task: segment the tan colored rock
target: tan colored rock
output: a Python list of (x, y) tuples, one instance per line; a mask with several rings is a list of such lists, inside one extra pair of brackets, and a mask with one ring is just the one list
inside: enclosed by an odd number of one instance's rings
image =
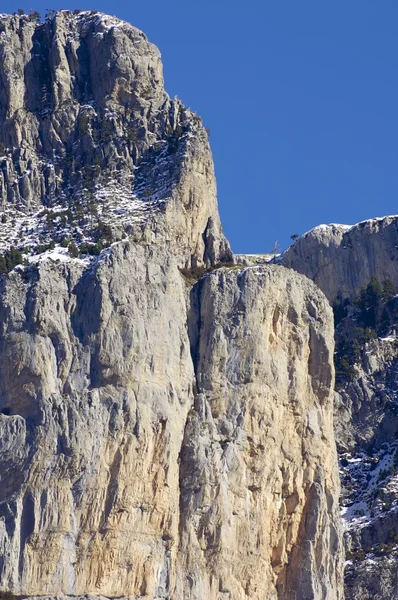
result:
[[(222, 271), (206, 277), (194, 288), (187, 336), (186, 287), (174, 260), (160, 249), (120, 243), (111, 254), (83, 273), (79, 264), (55, 265), (48, 259), (26, 280), (17, 271), (3, 282), (0, 380), (2, 409), (2, 492), (0, 540), (3, 556), (1, 586), (25, 595), (88, 594), (152, 599), (164, 597), (218, 599), (221, 592), (235, 599), (341, 599), (341, 541), (337, 509), (338, 481), (331, 423), (332, 339), (330, 308), (316, 288), (299, 275), (279, 267)], [(195, 399), (194, 363), (198, 390)]]
[[(0, 223), (0, 252), (39, 230), (46, 241), (56, 243), (55, 251), (39, 252), (29, 266), (19, 266), (0, 282), (0, 589), (31, 597), (125, 597), (140, 600), (342, 600), (341, 563), (341, 535), (337, 504), (339, 487), (332, 427), (333, 339), (331, 310), (321, 292), (306, 278), (279, 266), (219, 270), (190, 285), (197, 274), (233, 259), (219, 221), (213, 165), (207, 134), (199, 117), (165, 94), (159, 53), (139, 30), (102, 13), (60, 11), (40, 25), (29, 17), (0, 16), (0, 138), (4, 148), (0, 173), (1, 210), (14, 215), (11, 224)], [(47, 228), (32, 216), (33, 233), (22, 222), (43, 205), (59, 210), (80, 200), (84, 209), (96, 201), (102, 208), (101, 218), (116, 232), (115, 242), (95, 258), (72, 258), (59, 242), (58, 222)], [(94, 239), (92, 218), (82, 222), (85, 236)], [(124, 200), (123, 210), (113, 206), (114, 196)], [(73, 237), (76, 229), (69, 224), (66, 232)]]
[[(157, 597), (161, 589), (174, 588), (179, 517), (178, 462), (187, 413), (193, 401), (193, 371), (186, 328), (185, 285), (173, 258), (157, 250), (123, 244), (93, 272), (80, 275), (72, 266), (42, 264), (27, 286), (16, 272), (5, 282), (2, 305), (1, 368), (1, 403), (12, 415), (0, 417), (4, 433), (2, 451), (3, 504), (0, 525), (0, 546), (3, 550), (1, 584), (3, 588), (30, 595), (52, 593), (102, 593), (108, 596), (131, 595)], [(15, 456), (11, 451), (17, 444), (19, 449)]]
[(181, 525), (180, 560), (187, 575), (177, 597), (195, 600), (227, 597), (236, 600), (342, 598), (342, 561), (338, 501), (339, 485), (332, 429), (333, 335), (331, 312), (322, 294), (309, 282), (291, 271), (278, 267), (255, 267), (240, 271), (224, 269), (205, 278), (199, 285), (200, 334), (194, 352), (199, 393), (189, 417), (181, 457)]

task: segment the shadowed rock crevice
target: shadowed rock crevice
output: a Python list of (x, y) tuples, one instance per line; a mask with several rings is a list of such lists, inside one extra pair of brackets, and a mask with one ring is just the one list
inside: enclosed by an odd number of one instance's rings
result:
[(30, 60), (26, 64), (24, 68), (24, 79), (25, 85), (24, 104), (27, 110), (40, 118), (41, 114), (45, 111), (51, 111), (54, 107), (52, 96), (52, 83), (51, 70), (49, 54), (49, 36), (44, 25), (35, 29), (31, 38)]

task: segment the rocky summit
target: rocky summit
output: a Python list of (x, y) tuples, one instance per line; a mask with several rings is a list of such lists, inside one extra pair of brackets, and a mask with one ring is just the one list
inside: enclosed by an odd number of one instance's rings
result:
[(398, 218), (392, 217), (352, 227), (322, 226), (303, 236), (280, 257), (233, 255), (219, 223), (213, 162), (206, 130), (199, 117), (165, 92), (159, 51), (135, 27), (100, 12), (49, 12), (43, 22), (37, 13), (0, 17), (0, 598), (126, 598), (140, 600), (397, 600), (398, 593), (395, 576), (398, 547), (396, 507), (398, 357), (395, 254), (398, 246)]
[(17, 248), (30, 264), (46, 251), (64, 261), (70, 256), (88, 257), (97, 254), (112, 242), (127, 238), (158, 244), (166, 242), (182, 266), (192, 267), (230, 259), (230, 250), (222, 233), (217, 208), (213, 165), (206, 132), (199, 117), (184, 107), (177, 99), (171, 100), (164, 91), (162, 68), (159, 51), (149, 42), (144, 34), (126, 23), (99, 13), (61, 11), (51, 15), (42, 23), (34, 16), (0, 16), (0, 154), (0, 199), (3, 212), (0, 249)]

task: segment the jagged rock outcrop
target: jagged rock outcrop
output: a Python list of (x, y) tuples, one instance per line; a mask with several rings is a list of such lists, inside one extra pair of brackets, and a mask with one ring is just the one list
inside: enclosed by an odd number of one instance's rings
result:
[[(183, 266), (192, 267), (232, 258), (229, 247), (222, 233), (217, 209), (214, 170), (207, 135), (199, 117), (184, 107), (177, 99), (171, 101), (164, 90), (160, 53), (139, 30), (122, 21), (96, 12), (59, 11), (42, 23), (28, 16), (0, 16), (0, 142), (3, 155), (0, 160), (0, 191), (1, 207), (6, 217), (14, 223), (2, 245), (13, 244), (29, 254), (37, 254), (37, 236), (27, 245), (25, 239), (34, 230), (39, 230), (44, 241), (55, 241), (57, 246), (64, 240), (80, 243), (98, 236), (88, 215), (94, 205), (103, 222), (112, 227), (114, 240), (127, 234), (156, 243), (167, 242)], [(44, 204), (53, 218), (46, 220), (37, 212)], [(36, 220), (26, 219), (32, 213), (36, 214)]]
[(341, 466), (347, 559), (345, 578), (346, 584), (346, 599), (369, 598), (381, 600), (394, 600), (398, 598), (396, 584), (396, 573), (398, 557), (398, 456), (397, 434), (398, 430), (398, 380), (397, 375), (398, 353), (397, 340), (392, 336), (388, 338), (379, 338), (369, 342), (356, 366), (357, 372), (353, 380), (346, 383), (336, 395), (335, 410), (335, 431), (341, 455)]
[(354, 451), (358, 446), (365, 450), (379, 449), (388, 440), (394, 440), (398, 433), (398, 341), (395, 337), (375, 339), (368, 343), (357, 367), (357, 372), (353, 380), (346, 383), (336, 396), (335, 408), (336, 414), (335, 431), (340, 451)]
[[(0, 589), (26, 596), (130, 597), (136, 600), (342, 600), (342, 538), (338, 507), (339, 483), (332, 422), (333, 372), (333, 314), (323, 294), (307, 278), (278, 265), (244, 269), (228, 263), (233, 259), (220, 225), (212, 160), (207, 135), (198, 117), (164, 93), (159, 53), (136, 28), (100, 13), (59, 11), (41, 23), (33, 16), (0, 16), (0, 113), (1, 171), (0, 276), (0, 312)], [(14, 268), (20, 252), (26, 261)]]
[(348, 567), (349, 580), (345, 592), (345, 596), (346, 600), (398, 600), (398, 581), (396, 575), (396, 563), (398, 556), (395, 552), (395, 556), (386, 557), (379, 560), (370, 562), (366, 561)]
[(344, 225), (321, 225), (306, 233), (284, 252), (281, 258), (283, 264), (294, 269), (312, 279), (322, 290), (332, 303), (337, 297), (346, 298), (352, 298), (363, 287), (367, 285), (372, 275), (377, 275), (381, 282), (388, 277), (398, 286), (398, 216), (389, 216), (382, 218), (377, 218), (364, 221), (352, 227)]
[(383, 600), (396, 600), (398, 596), (396, 584), (396, 573), (398, 557), (398, 447), (397, 442), (398, 420), (397, 387), (397, 341), (378, 339), (369, 344), (363, 360), (357, 365), (358, 373), (354, 380), (336, 394), (336, 435), (341, 451), (341, 474), (342, 480), (347, 564), (345, 574), (346, 589), (345, 596), (347, 600), (363, 598)]

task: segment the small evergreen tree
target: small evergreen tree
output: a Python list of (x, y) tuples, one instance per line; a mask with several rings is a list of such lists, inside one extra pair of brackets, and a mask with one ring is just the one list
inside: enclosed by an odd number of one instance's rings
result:
[(376, 275), (372, 275), (369, 283), (367, 286), (366, 290), (368, 301), (370, 305), (376, 306), (382, 297), (383, 295), (383, 290), (379, 280)]
[(39, 12), (31, 10), (29, 13), (30, 20), (36, 21), (40, 21), (41, 20), (41, 16)]
[(366, 327), (370, 327), (376, 330), (377, 316), (380, 303), (383, 296), (383, 289), (377, 277), (373, 274), (366, 288), (362, 288), (359, 294), (354, 301), (354, 303), (360, 310), (360, 315), (359, 315), (361, 323)]
[(349, 300), (347, 299), (343, 300), (340, 298), (336, 298), (333, 304), (334, 323), (335, 327), (347, 316), (347, 309), (349, 305)]
[(45, 19), (47, 20), (51, 20), (55, 17), (56, 13), (56, 10), (54, 9), (48, 9), (46, 10)]
[[(17, 600), (17, 596), (15, 596), (12, 592), (3, 590), (1, 591), (0, 592), (0, 600)], [(5, 408), (2, 413), (3, 414), (7, 414), (7, 411), (9, 411), (9, 409)]]
[(89, 132), (89, 127), (90, 121), (88, 115), (83, 113), (84, 114), (81, 114), (79, 118), (78, 127), (79, 135), (84, 135)]
[(127, 137), (128, 141), (132, 143), (136, 143), (138, 141), (138, 137), (136, 129), (131, 126), (130, 125), (127, 129)]
[(70, 256), (74, 258), (78, 258), (79, 256), (79, 250), (74, 241), (70, 242), (68, 249)]
[(22, 254), (16, 247), (11, 247), (10, 249), (5, 251), (4, 255), (0, 256), (0, 276), (5, 275), (14, 269), (14, 267), (23, 262)]
[(111, 121), (105, 119), (102, 121), (101, 128), (101, 141), (104, 142), (110, 142), (114, 134), (114, 129)]
[(396, 288), (393, 282), (390, 278), (386, 278), (383, 283), (382, 292), (383, 299), (388, 300), (395, 296), (396, 294)]
[(113, 234), (111, 226), (102, 222), (103, 221), (99, 221), (97, 228), (96, 234), (95, 236), (97, 241), (107, 240), (105, 241), (110, 242), (111, 242), (113, 237)]

